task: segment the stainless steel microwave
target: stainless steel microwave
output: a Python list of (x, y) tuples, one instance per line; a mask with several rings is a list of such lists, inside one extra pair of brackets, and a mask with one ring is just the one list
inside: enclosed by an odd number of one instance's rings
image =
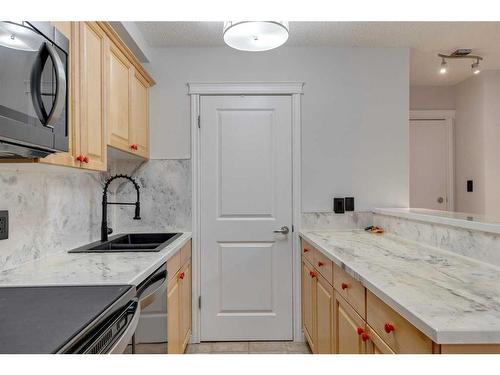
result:
[(69, 42), (67, 38), (48, 22), (13, 22), (1, 21), (0, 26), (0, 158), (41, 158), (55, 152), (68, 151), (68, 71)]

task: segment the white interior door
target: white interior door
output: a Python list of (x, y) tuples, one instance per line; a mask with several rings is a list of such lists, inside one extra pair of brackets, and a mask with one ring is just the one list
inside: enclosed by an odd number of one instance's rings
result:
[[(291, 96), (202, 96), (200, 101), (201, 127), (200, 131), (201, 151), (201, 311), (201, 341), (238, 340), (292, 340), (292, 205)], [(288, 235), (272, 233), (285, 225), (291, 230)]]
[(448, 124), (446, 120), (410, 120), (410, 206), (414, 208), (423, 208), (441, 210), (446, 210), (450, 209), (450, 204), (449, 189), (453, 188), (449, 185), (449, 139)]

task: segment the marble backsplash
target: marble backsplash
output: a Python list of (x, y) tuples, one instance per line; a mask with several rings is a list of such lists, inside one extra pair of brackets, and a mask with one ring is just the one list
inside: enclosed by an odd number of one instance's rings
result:
[(302, 220), (301, 227), (304, 229), (314, 229), (318, 230), (327, 229), (339, 229), (343, 230), (356, 229), (362, 229), (372, 225), (372, 213), (362, 211), (360, 212), (347, 212), (343, 214), (337, 214), (333, 212), (322, 212), (302, 213)]
[(41, 171), (29, 171), (10, 169), (0, 166), (0, 210), (9, 210), (9, 239), (0, 241), (0, 270), (11, 268), (21, 264), (41, 258), (54, 253), (73, 248), (98, 239), (99, 235), (101, 215), (100, 210), (100, 193), (106, 173), (91, 173), (60, 168), (54, 168), (48, 171), (40, 166)]
[[(147, 231), (151, 232), (174, 231), (191, 231), (191, 161), (187, 158), (177, 160), (151, 160), (138, 166), (132, 162), (120, 162), (113, 167), (113, 173), (126, 173), (132, 176), (138, 183), (140, 187), (141, 207), (141, 220), (133, 220), (134, 212), (134, 206), (117, 206), (114, 215), (114, 222), (120, 232), (128, 232)], [(132, 184), (124, 182), (116, 190), (116, 199), (121, 202), (135, 202), (135, 189)]]
[[(102, 189), (105, 180), (111, 175), (118, 173), (127, 173), (136, 178), (141, 188), (141, 221), (132, 220), (133, 214), (133, 207), (109, 206), (108, 211), (108, 224), (117, 233), (140, 231), (189, 231), (191, 227), (191, 171), (190, 160), (151, 160), (147, 162), (116, 161), (108, 163), (109, 173), (98, 173), (66, 168), (34, 166), (28, 170), (21, 168), (0, 166), (0, 210), (9, 210), (9, 239), (0, 241), (0, 270), (4, 270), (60, 252), (65, 251), (98, 240), (100, 236)], [(117, 180), (110, 188), (108, 196), (110, 201), (135, 201), (130, 184)]]
[(408, 239), (440, 248), (487, 263), (500, 266), (500, 235), (474, 230), (469, 230), (448, 225), (439, 224), (391, 216), (379, 214), (373, 214), (373, 223), (384, 228), (388, 232)]

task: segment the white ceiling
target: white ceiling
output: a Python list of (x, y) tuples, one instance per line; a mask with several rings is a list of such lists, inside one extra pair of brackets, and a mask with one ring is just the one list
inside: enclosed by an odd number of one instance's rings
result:
[[(286, 46), (349, 46), (372, 47), (410, 47), (411, 59), (410, 77), (412, 85), (453, 85), (471, 76), (470, 60), (457, 60), (449, 61), (449, 72), (445, 75), (438, 74), (440, 60), (435, 54), (440, 53), (450, 53), (458, 48), (471, 48), (473, 53), (483, 56), (484, 60), (481, 64), (483, 70), (500, 69), (500, 22), (290, 22), (290, 37)], [(223, 46), (222, 32), (223, 22), (138, 22), (137, 24), (147, 42), (153, 47)]]

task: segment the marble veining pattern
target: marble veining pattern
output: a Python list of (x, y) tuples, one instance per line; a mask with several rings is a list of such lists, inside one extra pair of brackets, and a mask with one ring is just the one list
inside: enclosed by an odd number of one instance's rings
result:
[(27, 263), (15, 268), (0, 272), (0, 286), (57, 285), (91, 285), (114, 284), (127, 284), (138, 285), (180, 249), (191, 237), (191, 232), (187, 232), (159, 252), (149, 252), (98, 253), (94, 254), (86, 253), (69, 254), (65, 252), (60, 253), (32, 262)]
[[(184, 231), (191, 230), (191, 161), (187, 160), (151, 160), (135, 168), (131, 168), (126, 162), (120, 162), (114, 168), (117, 173), (130, 173), (140, 186), (141, 202), (141, 221), (133, 220), (133, 207), (125, 206), (117, 206), (115, 212), (115, 219), (116, 225), (120, 232), (139, 232)], [(135, 188), (129, 183), (123, 183), (116, 190), (116, 200), (121, 201), (128, 201), (135, 202)]]
[(75, 172), (60, 168), (49, 172), (45, 171), (33, 172), (6, 170), (0, 170), (0, 209), (9, 210), (9, 239), (0, 241), (0, 270), (4, 270), (97, 240), (100, 232), (100, 192), (106, 173), (86, 173), (81, 171)]
[(305, 229), (342, 229), (346, 230), (351, 229), (363, 229), (372, 224), (372, 213), (362, 211), (348, 212), (342, 214), (337, 214), (333, 212), (321, 212), (301, 213), (302, 220), (301, 227)]
[(500, 268), (493, 266), (444, 250), (401, 238), (392, 234), (376, 235), (359, 230), (347, 231), (302, 231), (301, 236), (312, 243), (333, 261), (361, 282), (370, 290), (437, 343), (500, 343)]
[(460, 228), (452, 226), (386, 215), (378, 214), (374, 214), (373, 217), (374, 224), (382, 227), (387, 231), (393, 234), (415, 241), (448, 250), (461, 255), (473, 258), (482, 262), (500, 266), (500, 235), (481, 231)]

